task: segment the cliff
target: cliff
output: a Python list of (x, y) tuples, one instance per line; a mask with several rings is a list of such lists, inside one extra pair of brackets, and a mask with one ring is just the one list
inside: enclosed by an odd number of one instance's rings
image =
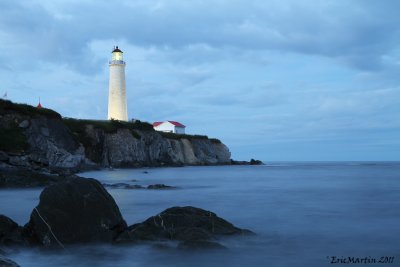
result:
[(131, 167), (154, 166), (205, 165), (231, 164), (230, 153), (227, 147), (217, 139), (210, 139), (205, 136), (165, 134), (154, 131), (150, 124), (138, 121), (132, 122), (81, 120), (62, 118), (57, 112), (47, 109), (37, 109), (31, 106), (13, 103), (9, 101), (0, 100), (0, 165), (1, 169), (10, 168), (20, 168), (61, 173), (75, 172), (89, 168), (102, 167)]

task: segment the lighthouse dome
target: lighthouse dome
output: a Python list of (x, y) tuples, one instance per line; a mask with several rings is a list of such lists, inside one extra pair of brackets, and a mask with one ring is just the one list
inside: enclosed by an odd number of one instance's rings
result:
[(117, 45), (112, 52), (112, 53), (116, 52), (123, 53), (118, 47)]

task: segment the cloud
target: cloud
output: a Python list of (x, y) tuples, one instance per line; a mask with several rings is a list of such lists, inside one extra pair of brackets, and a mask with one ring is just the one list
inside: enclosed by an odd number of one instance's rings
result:
[[(376, 70), (382, 68), (382, 56), (390, 55), (400, 32), (395, 25), (399, 22), (398, 16), (392, 12), (394, 6), (384, 3), (377, 5), (372, 2), (358, 1), (349, 2), (345, 1), (328, 2), (322, 1), (288, 1), (283, 4), (279, 1), (251, 1), (245, 4), (239, 1), (192, 1), (185, 3), (174, 1), (133, 1), (116, 1), (111, 4), (107, 1), (79, 1), (54, 3), (50, 1), (36, 1), (30, 4), (18, 1), (2, 1), (2, 33), (11, 35), (13, 44), (22, 44), (26, 53), (33, 53), (37, 59), (53, 62), (67, 62), (71, 67), (83, 70), (99, 71), (97, 61), (93, 62), (88, 45), (93, 39), (102, 40), (110, 39), (119, 40), (124, 39), (131, 44), (138, 46), (155, 46), (160, 49), (164, 48), (181, 49), (188, 51), (194, 47), (197, 52), (203, 46), (203, 52), (223, 51), (228, 48), (236, 48), (241, 51), (262, 50), (277, 50), (308, 54), (315, 54), (342, 59), (353, 67), (368, 70)], [(188, 60), (198, 61), (204, 54), (199, 55)], [(35, 51), (31, 51), (31, 46), (35, 46)], [(379, 18), (385, 14), (385, 20)]]
[(0, 2), (0, 50), (0, 89), (8, 90), (11, 100), (35, 104), (40, 96), (45, 106), (56, 109), (64, 115), (70, 117), (105, 118), (107, 112), (108, 62), (112, 46), (118, 44), (125, 53), (129, 109), (132, 117), (150, 121), (166, 119), (182, 120), (188, 127), (188, 132), (206, 134), (227, 140), (228, 145), (237, 145), (244, 154), (252, 152), (242, 150), (246, 143), (265, 147), (274, 143), (313, 142), (324, 140), (343, 142), (355, 139), (365, 131), (370, 141), (377, 144), (377, 139), (385, 139), (397, 145), (394, 135), (400, 132), (399, 85), (400, 60), (398, 3), (377, 1), (301, 1), (253, 0), (245, 2), (237, 0), (194, 1), (160, 0), (147, 1), (65, 0), (53, 1), (47, 0), (17, 1), (6, 0)]

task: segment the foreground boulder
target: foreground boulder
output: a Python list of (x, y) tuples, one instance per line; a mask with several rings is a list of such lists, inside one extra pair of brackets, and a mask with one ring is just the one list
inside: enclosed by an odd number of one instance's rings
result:
[(174, 240), (183, 241), (180, 246), (183, 247), (220, 247), (220, 245), (212, 242), (219, 236), (224, 235), (233, 235), (250, 234), (251, 231), (235, 227), (234, 225), (219, 217), (215, 213), (198, 208), (189, 206), (185, 207), (174, 207), (167, 209), (155, 216), (149, 218), (144, 222), (130, 226), (126, 232), (120, 236), (120, 241), (154, 240)]
[(24, 228), (25, 235), (31, 244), (37, 244), (49, 247), (63, 247), (67, 244), (85, 243), (92, 242), (106, 242), (111, 243), (119, 233), (123, 231), (127, 226), (114, 200), (99, 182), (94, 179), (80, 178), (76, 178), (69, 181), (63, 182), (49, 186), (42, 191), (39, 204), (31, 213), (30, 220)]
[(4, 257), (0, 255), (0, 267), (19, 267), (19, 265), (13, 261)]
[(13, 245), (37, 245), (49, 248), (63, 248), (68, 244), (107, 243), (117, 243), (141, 241), (164, 241), (168, 240), (181, 241), (177, 248), (184, 249), (216, 249), (224, 247), (215, 241), (219, 236), (230, 235), (240, 235), (253, 233), (251, 231), (239, 228), (209, 211), (189, 206), (185, 207), (172, 207), (140, 223), (128, 227), (121, 214), (114, 200), (97, 180), (77, 177), (47, 187), (41, 192), (39, 205), (33, 209), (28, 223), (22, 228), (6, 216), (0, 215), (0, 246), (9, 247)]
[(0, 247), (7, 247), (25, 245), (25, 241), (22, 237), (22, 227), (18, 226), (18, 224), (9, 218), (3, 215), (0, 215)]

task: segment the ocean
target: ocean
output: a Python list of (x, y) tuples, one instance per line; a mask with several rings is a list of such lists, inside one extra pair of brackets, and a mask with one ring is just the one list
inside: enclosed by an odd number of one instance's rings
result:
[[(239, 227), (252, 230), (257, 235), (222, 238), (218, 241), (229, 249), (214, 251), (185, 251), (165, 248), (148, 243), (139, 245), (119, 246), (100, 245), (71, 247), (65, 252), (55, 251), (23, 250), (7, 255), (22, 266), (147, 266), (308, 266), (346, 266), (358, 263), (369, 266), (400, 266), (400, 162), (280, 162), (257, 166), (232, 166), (120, 169), (85, 172), (81, 176), (95, 178), (104, 183), (125, 183), (145, 185), (164, 184), (177, 187), (171, 190), (151, 190), (107, 189), (117, 202), (123, 216), (129, 225), (140, 222), (172, 206), (193, 206), (209, 210)], [(26, 223), (32, 210), (37, 204), (41, 189), (2, 189), (0, 193), (0, 214), (4, 214), (22, 225)]]

